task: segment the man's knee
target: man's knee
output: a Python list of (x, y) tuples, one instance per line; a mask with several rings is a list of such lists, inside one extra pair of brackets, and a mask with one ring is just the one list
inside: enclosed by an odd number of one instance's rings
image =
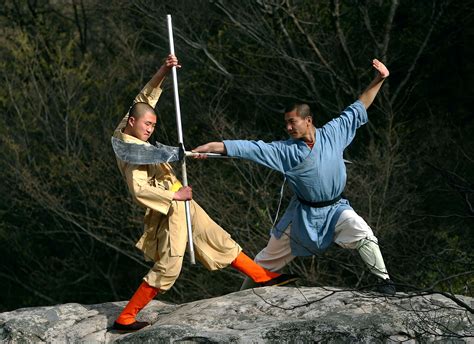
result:
[(170, 257), (166, 262), (160, 261), (156, 262), (152, 268), (144, 278), (147, 283), (153, 287), (158, 288), (163, 291), (169, 290), (172, 287), (179, 276), (181, 271), (183, 257)]
[(368, 235), (368, 236), (359, 240), (356, 244), (356, 249), (358, 250), (362, 248), (364, 246), (369, 246), (374, 245), (374, 244), (378, 246), (378, 239), (372, 234), (373, 235)]
[(372, 229), (370, 227), (363, 218), (358, 215), (355, 211), (344, 211), (341, 217), (336, 226), (334, 242), (340, 246), (344, 248), (353, 249), (357, 249), (361, 246), (361, 242), (365, 240), (369, 240), (377, 242), (377, 240), (373, 233)]

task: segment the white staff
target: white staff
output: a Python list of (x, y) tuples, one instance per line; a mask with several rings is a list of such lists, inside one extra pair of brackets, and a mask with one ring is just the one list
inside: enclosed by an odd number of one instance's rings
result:
[[(184, 152), (184, 144), (182, 130), (179, 96), (178, 90), (177, 73), (175, 65), (172, 70), (174, 93), (175, 104), (176, 112), (176, 116), (178, 135), (179, 146), (180, 145)], [(185, 203), (186, 218), (188, 238), (188, 248), (190, 256), (190, 260), (191, 264), (195, 264), (195, 260), (191, 220), (190, 203), (188, 199)], [(168, 13), (167, 17), (169, 38), (170, 49), (170, 53), (175, 55), (171, 16)], [(187, 177), (185, 157), (182, 160), (182, 176), (183, 186), (188, 186)]]

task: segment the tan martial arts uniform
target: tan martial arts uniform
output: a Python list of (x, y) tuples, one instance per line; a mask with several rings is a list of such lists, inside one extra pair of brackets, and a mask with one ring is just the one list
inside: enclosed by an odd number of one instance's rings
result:
[[(127, 163), (117, 158), (118, 166), (122, 175), (126, 181), (130, 192), (135, 202), (147, 209), (144, 219), (144, 233), (135, 246), (143, 251), (146, 258), (155, 262), (153, 267), (143, 279), (150, 285), (163, 291), (169, 290), (179, 275), (187, 245), (187, 233), (185, 211), (185, 202), (173, 200), (174, 193), (182, 186), (174, 174), (172, 168), (168, 163), (149, 165), (135, 165)], [(242, 249), (231, 237), (228, 233), (215, 223), (195, 201), (190, 201), (194, 246), (196, 258), (209, 270), (221, 269), (229, 265), (238, 256)], [(160, 87), (153, 88), (148, 83), (137, 96), (133, 102), (145, 102), (154, 108), (162, 92)], [(123, 133), (128, 117), (128, 112), (114, 132), (114, 136), (126, 142), (140, 144), (150, 144), (137, 138)]]

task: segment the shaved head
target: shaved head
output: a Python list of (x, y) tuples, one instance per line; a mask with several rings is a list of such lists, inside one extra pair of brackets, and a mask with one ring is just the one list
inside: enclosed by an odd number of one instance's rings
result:
[(147, 141), (150, 137), (154, 131), (156, 126), (157, 118), (156, 114), (153, 108), (148, 103), (142, 102), (137, 102), (130, 108), (127, 123), (123, 131), (124, 133), (135, 137), (143, 141)]
[(308, 104), (300, 103), (290, 103), (285, 109), (285, 113), (290, 113), (288, 112), (296, 111), (296, 112), (301, 118), (312, 117), (311, 109), (310, 108)]
[(156, 114), (153, 108), (148, 103), (142, 102), (138, 102), (134, 104), (133, 105), (129, 111), (129, 116), (134, 118), (137, 119), (141, 118), (144, 114), (151, 113), (156, 116)]

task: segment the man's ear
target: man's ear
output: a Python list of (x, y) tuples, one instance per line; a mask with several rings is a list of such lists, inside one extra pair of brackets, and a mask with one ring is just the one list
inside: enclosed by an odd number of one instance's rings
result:
[(312, 124), (313, 123), (312, 116), (308, 116), (306, 117), (305, 118), (305, 119), (308, 124)]
[(131, 115), (128, 119), (128, 125), (131, 127), (133, 127), (135, 123), (135, 117), (131, 117)]

